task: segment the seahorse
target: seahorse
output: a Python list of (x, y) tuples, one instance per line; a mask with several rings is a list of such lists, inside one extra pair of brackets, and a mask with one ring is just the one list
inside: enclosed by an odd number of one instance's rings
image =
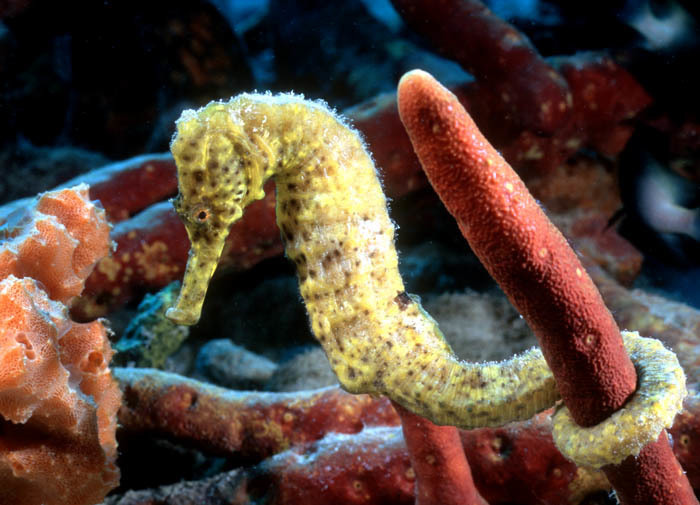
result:
[[(322, 346), (342, 387), (350, 392), (384, 395), (436, 423), (468, 428), (494, 426), (525, 419), (553, 405), (559, 397), (554, 380), (540, 350), (535, 348), (503, 362), (469, 363), (457, 359), (434, 319), (423, 309), (415, 296), (406, 293), (399, 271), (392, 224), (374, 163), (359, 134), (324, 104), (291, 94), (242, 94), (226, 102), (218, 100), (196, 111), (183, 111), (170, 147), (178, 167), (179, 195), (172, 201), (185, 226), (192, 245), (179, 297), (166, 316), (179, 324), (195, 324), (199, 319), (208, 284), (218, 263), (230, 225), (241, 217), (246, 206), (264, 196), (263, 184), (272, 177), (276, 184), (276, 216), (287, 256), (296, 266), (300, 290), (308, 312), (313, 333)], [(626, 337), (627, 341), (640, 343), (639, 336)]]

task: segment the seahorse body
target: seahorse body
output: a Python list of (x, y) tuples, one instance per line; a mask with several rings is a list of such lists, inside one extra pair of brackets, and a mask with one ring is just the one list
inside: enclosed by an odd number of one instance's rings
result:
[(197, 112), (186, 111), (178, 122), (171, 148), (177, 162), (180, 194), (173, 204), (185, 223), (192, 247), (180, 297), (167, 316), (184, 325), (197, 322), (206, 288), (218, 260), (230, 226), (249, 203), (263, 197), (263, 183), (274, 176), (277, 189), (277, 219), (288, 257), (296, 264), (301, 294), (306, 304), (314, 334), (321, 343), (342, 386), (350, 392), (386, 394), (403, 405), (438, 422), (466, 427), (497, 425), (516, 419), (525, 419), (554, 403), (558, 396), (551, 374), (537, 349), (504, 363), (472, 364), (458, 361), (434, 321), (404, 289), (394, 245), (394, 227), (387, 213), (387, 205), (372, 160), (358, 134), (321, 103), (306, 101), (297, 96), (243, 94), (226, 103), (214, 102)]
[(434, 321), (404, 289), (394, 245), (394, 229), (372, 160), (358, 134), (323, 104), (288, 94), (276, 95), (242, 94), (226, 102), (213, 102), (198, 111), (183, 111), (171, 147), (177, 164), (180, 193), (173, 203), (185, 224), (192, 245), (180, 296), (166, 316), (181, 324), (197, 323), (207, 287), (218, 261), (230, 225), (239, 218), (248, 204), (264, 196), (263, 183), (273, 176), (277, 186), (277, 219), (288, 257), (296, 264), (301, 294), (305, 302), (315, 336), (322, 345), (342, 386), (349, 392), (383, 394), (436, 423), (463, 427), (494, 426), (526, 418), (552, 405), (559, 398), (556, 385), (540, 351), (535, 349), (500, 363), (465, 363), (456, 357)]

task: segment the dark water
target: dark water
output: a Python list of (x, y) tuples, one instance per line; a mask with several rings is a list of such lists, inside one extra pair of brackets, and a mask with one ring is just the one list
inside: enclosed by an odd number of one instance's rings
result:
[[(293, 91), (325, 102), (340, 111), (394, 90), (401, 74), (418, 67), (429, 71), (445, 84), (479, 80), (404, 23), (389, 0), (195, 0), (187, 1), (79, 0), (68, 2), (31, 0), (0, 3), (0, 205), (47, 190), (107, 163), (147, 153), (167, 152), (174, 121), (182, 110), (245, 91)], [(601, 162), (614, 177), (622, 199), (618, 214), (610, 213), (611, 224), (644, 255), (644, 265), (635, 285), (700, 308), (700, 81), (695, 74), (700, 55), (700, 8), (694, 1), (510, 1), (495, 0), (486, 4), (526, 35), (543, 58), (560, 57), (587, 51), (602, 52), (627, 70), (652, 98), (647, 108), (623, 122), (635, 131), (623, 154), (612, 156), (587, 148), (574, 154)], [(446, 214), (423, 192), (392, 203), (405, 253), (404, 272), (412, 291), (432, 293), (466, 288), (489, 289), (489, 279), (477, 268)], [(284, 292), (285, 321), (301, 329), (293, 341), (265, 350), (270, 341), (245, 340), (256, 351), (282, 361), (312, 344), (290, 266), (280, 257), (229, 278), (247, 288), (265, 279), (270, 283), (252, 298), (231, 296), (239, 311), (250, 316), (239, 334), (273, 332), (264, 326), (268, 313), (260, 307), (271, 292)], [(694, 214), (689, 223), (669, 230), (658, 217), (667, 209)], [(193, 338), (203, 341), (226, 330), (221, 323), (206, 323)], [(134, 300), (123, 315), (115, 315), (116, 328), (128, 321), (139, 300)], [(412, 225), (416, 207), (438, 215)], [(641, 188), (658, 188), (651, 199), (641, 197)], [(433, 257), (422, 252), (428, 243), (435, 249)], [(453, 271), (470, 271), (470, 281)], [(434, 227), (424, 225), (445, 218), (444, 224)], [(212, 291), (225, 290), (220, 282)]]

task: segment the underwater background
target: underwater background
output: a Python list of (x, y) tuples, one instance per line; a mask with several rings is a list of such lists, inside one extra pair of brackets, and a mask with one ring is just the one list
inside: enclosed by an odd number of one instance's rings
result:
[[(0, 0), (0, 240), (14, 240), (17, 215), (37, 193), (85, 182), (106, 210), (115, 247), (85, 280), (85, 290), (68, 303), (73, 321), (84, 323), (105, 317), (114, 354), (111, 363), (123, 394), (116, 432), (120, 483), (103, 502), (114, 505), (202, 503), (413, 503), (413, 478), (402, 447), (381, 445), (396, 432), (358, 438), (366, 426), (395, 429), (399, 422), (390, 405), (355, 399), (337, 390), (320, 400), (316, 388), (338, 385), (324, 353), (312, 335), (292, 262), (285, 257), (275, 222), (273, 190), (235, 232), (209, 290), (200, 322), (191, 328), (172, 324), (163, 315), (178, 293), (190, 243), (168, 200), (178, 194), (174, 163), (168, 151), (180, 112), (244, 92), (292, 92), (325, 102), (360, 131), (378, 167), (397, 230), (398, 263), (408, 292), (418, 294), (462, 360), (500, 360), (538, 344), (531, 331), (476, 258), (422, 173), (396, 112), (396, 86), (403, 73), (418, 68), (428, 71), (460, 97), (482, 131), (522, 177), (535, 198), (580, 255), (620, 326), (651, 333), (676, 351), (691, 385), (696, 382), (700, 337), (700, 81), (695, 72), (700, 56), (700, 5), (691, 1), (484, 1), (494, 26), (509, 26), (532, 43), (529, 59), (503, 65), (506, 50), (482, 24), (455, 26), (444, 2), (436, 2), (431, 17), (417, 20), (394, 8), (411, 9), (409, 0), (306, 0), (76, 1)], [(462, 434), (477, 487), (490, 504), (614, 503), (603, 475), (583, 471), (557, 453), (546, 433), (525, 441), (516, 426)], [(549, 97), (541, 68), (556, 73), (573, 96), (572, 117), (547, 124), (512, 96)], [(700, 488), (700, 431), (692, 415), (676, 430), (674, 450), (695, 489)], [(0, 454), (17, 438), (0, 409)], [(151, 387), (139, 389), (140, 369), (159, 369), (179, 376), (154, 376)], [(497, 453), (498, 465), (470, 459), (468, 447), (485, 460)], [(243, 392), (229, 396), (202, 383)], [(268, 397), (255, 392), (287, 392), (295, 396)], [(0, 466), (0, 483), (13, 478)], [(291, 411), (304, 422), (284, 418)], [(545, 419), (535, 429), (546, 432)]]

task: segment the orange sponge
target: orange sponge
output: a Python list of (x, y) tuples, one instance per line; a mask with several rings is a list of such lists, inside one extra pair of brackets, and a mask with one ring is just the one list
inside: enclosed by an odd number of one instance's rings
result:
[(109, 238), (110, 227), (101, 206), (93, 204), (89, 199), (87, 185), (82, 184), (73, 188), (49, 192), (39, 195), (34, 206), (23, 207), (8, 216), (0, 228), (0, 280), (11, 274), (19, 278), (30, 277), (42, 283), (50, 298), (68, 304), (71, 299), (82, 292), (86, 278), (91, 272), (96, 262), (109, 253), (111, 245)]
[(21, 215), (11, 216), (0, 230), (0, 388), (0, 504), (19, 503), (26, 505), (86, 505), (100, 502), (108, 491), (118, 485), (119, 473), (116, 467), (116, 415), (121, 399), (119, 390), (107, 366), (112, 355), (105, 327), (100, 320), (80, 325), (70, 320), (65, 303), (82, 290), (85, 279), (98, 259), (109, 251), (109, 228), (102, 211), (87, 199), (87, 186), (40, 195), (35, 207)]

